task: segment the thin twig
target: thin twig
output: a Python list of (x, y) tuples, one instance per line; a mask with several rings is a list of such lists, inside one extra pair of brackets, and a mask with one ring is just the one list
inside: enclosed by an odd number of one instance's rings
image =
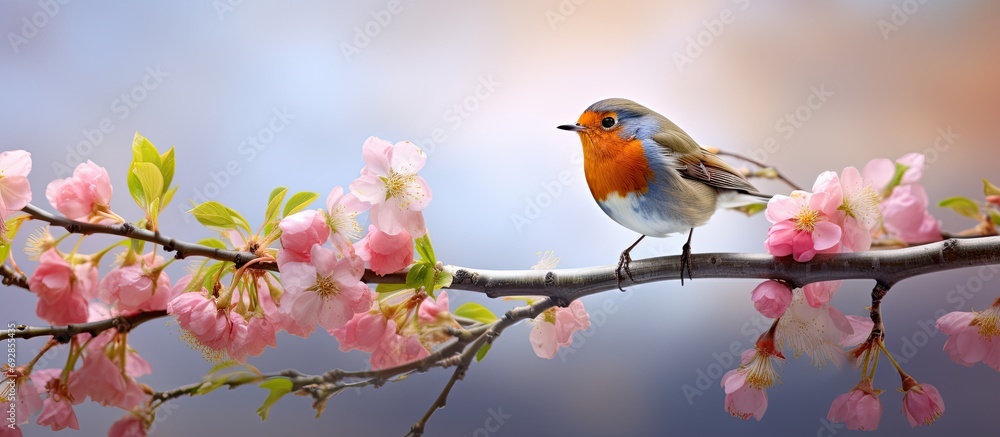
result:
[(95, 336), (106, 330), (114, 328), (120, 332), (126, 332), (147, 321), (167, 316), (166, 310), (156, 310), (136, 313), (124, 316), (119, 316), (104, 320), (87, 323), (62, 326), (36, 327), (21, 325), (14, 327), (13, 338), (27, 339), (42, 336), (49, 336), (61, 343), (68, 343), (73, 336), (84, 333)]
[(29, 289), (28, 278), (22, 274), (14, 271), (11, 267), (6, 264), (0, 264), (0, 277), (2, 277), (2, 284), (4, 285), (21, 287), (25, 289)]
[[(33, 205), (29, 204), (21, 210), (35, 219), (46, 222), (51, 225), (64, 228), (67, 232), (86, 235), (95, 234), (104, 234), (113, 235), (140, 240), (160, 245), (168, 252), (175, 252), (175, 259), (183, 259), (190, 256), (199, 256), (217, 260), (233, 262), (237, 269), (259, 258), (258, 254), (249, 252), (219, 249), (175, 239), (164, 235), (160, 233), (138, 228), (130, 223), (107, 225), (71, 220), (65, 217), (55, 215)], [(405, 272), (380, 276), (367, 269), (361, 279), (367, 283), (405, 283)], [(271, 261), (264, 261), (251, 264), (248, 268), (278, 271), (277, 264)], [(12, 277), (0, 270), (0, 274), (5, 278)], [(28, 288), (26, 278), (24, 288)]]
[(764, 169), (769, 169), (773, 171), (776, 178), (783, 182), (794, 190), (804, 190), (782, 174), (777, 168), (743, 155), (732, 152), (725, 151), (720, 149), (715, 149), (715, 155), (728, 156), (748, 162), (758, 166)]
[(463, 379), (474, 358), (482, 347), (488, 343), (491, 344), (505, 329), (522, 320), (536, 317), (549, 308), (555, 306), (555, 299), (547, 298), (534, 303), (530, 306), (520, 307), (510, 310), (500, 319), (490, 325), (488, 330), (463, 352), (460, 361), (449, 380), (433, 403), (425, 413), (411, 428), (407, 436), (417, 437), (422, 436), (427, 422), (436, 411), (446, 406), (448, 396), (457, 381)]

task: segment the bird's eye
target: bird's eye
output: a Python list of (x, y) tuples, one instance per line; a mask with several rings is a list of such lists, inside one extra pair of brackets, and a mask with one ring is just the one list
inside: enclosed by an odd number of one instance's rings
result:
[(616, 122), (615, 118), (611, 117), (605, 117), (602, 121), (602, 126), (607, 129), (613, 127), (616, 123)]

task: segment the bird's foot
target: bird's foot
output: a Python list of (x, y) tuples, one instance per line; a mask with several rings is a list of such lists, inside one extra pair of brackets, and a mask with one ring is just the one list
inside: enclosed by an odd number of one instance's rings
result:
[(621, 253), (616, 272), (617, 287), (623, 292), (626, 290), (622, 287), (622, 281), (626, 275), (629, 279), (629, 280), (634, 282), (630, 268), (631, 257), (628, 250)]
[(684, 274), (686, 270), (689, 279), (693, 280), (691, 272), (691, 264), (690, 260), (691, 252), (690, 241), (682, 246), (681, 265), (681, 272), (680, 277), (682, 287), (684, 284)]

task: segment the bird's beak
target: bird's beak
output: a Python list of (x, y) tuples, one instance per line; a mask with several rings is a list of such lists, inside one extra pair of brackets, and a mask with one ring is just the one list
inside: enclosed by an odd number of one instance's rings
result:
[(587, 129), (579, 124), (575, 124), (573, 125), (563, 125), (557, 126), (558, 129), (577, 132), (582, 132), (586, 130)]

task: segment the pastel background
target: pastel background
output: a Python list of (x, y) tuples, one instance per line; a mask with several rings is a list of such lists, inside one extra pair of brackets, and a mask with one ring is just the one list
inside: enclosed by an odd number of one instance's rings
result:
[[(988, 1), (601, 1), (597, 0), (274, 2), (95, 2), (42, 0), (0, 3), (0, 148), (32, 151), (34, 203), (47, 207), (43, 187), (79, 154), (108, 168), (117, 192), (111, 206), (125, 217), (137, 217), (124, 181), (132, 135), (138, 130), (161, 148), (177, 146), (179, 193), (161, 220), (163, 232), (192, 241), (211, 235), (182, 213), (189, 198), (220, 200), (259, 221), (269, 190), (278, 185), (324, 193), (355, 178), (362, 165), (361, 146), (367, 136), (419, 142), (430, 155), (423, 174), (435, 194), (426, 215), (438, 255), (446, 263), (490, 269), (522, 269), (535, 263), (540, 250), (555, 250), (563, 268), (611, 264), (636, 236), (608, 219), (593, 202), (583, 180), (579, 140), (554, 126), (572, 122), (592, 102), (609, 97), (629, 97), (670, 117), (701, 143), (751, 155), (775, 165), (806, 187), (819, 172), (927, 150), (930, 164), (923, 181), (933, 202), (954, 195), (980, 196), (983, 176), (998, 180), (996, 152), (1000, 131), (1000, 3)], [(747, 297), (757, 281), (696, 279), (683, 287), (667, 281), (584, 298), (594, 324), (563, 357), (543, 361), (532, 354), (524, 325), (506, 331), (485, 361), (474, 366), (429, 424), (429, 435), (843, 435), (850, 431), (823, 422), (832, 398), (853, 388), (858, 376), (852, 369), (815, 368), (791, 355), (781, 370), (782, 384), (769, 390), (770, 406), (762, 421), (743, 422), (724, 413), (720, 370), (735, 366), (730, 351), (746, 349), (767, 322), (756, 315)], [(906, 359), (909, 373), (940, 388), (948, 410), (935, 426), (911, 430), (900, 410), (899, 379), (885, 362), (875, 382), (884, 392), (880, 435), (989, 435), (999, 427), (1000, 375), (984, 366), (961, 368), (940, 351), (945, 338), (929, 325), (939, 311), (983, 309), (1000, 291), (992, 272), (968, 269), (902, 281), (883, 304), (890, 348)], [(437, 370), (374, 390), (343, 392), (317, 420), (307, 398), (286, 397), (263, 423), (254, 413), (266, 393), (253, 387), (176, 400), (162, 411), (152, 435), (402, 435), (430, 404), (451, 373)], [(161, 391), (196, 381), (211, 366), (177, 339), (177, 325), (156, 321), (134, 332), (133, 344), (155, 369), (141, 381)], [(263, 370), (294, 368), (310, 372), (366, 366), (366, 355), (339, 353), (334, 338), (318, 334), (307, 340), (281, 335), (278, 348), (249, 361)], [(762, 252), (767, 226), (765, 219), (721, 212), (695, 234), (694, 252)], [(34, 296), (19, 289), (2, 289), (0, 319), (36, 325)], [(101, 435), (122, 412), (88, 403), (77, 409), (82, 430), (59, 435)], [(847, 282), (833, 302), (847, 314), (865, 314), (871, 281)], [(632, 253), (638, 257), (678, 254), (683, 239), (648, 239)], [(502, 312), (510, 303), (453, 291), (453, 306), (474, 299)], [(945, 229), (959, 231), (972, 223), (935, 206)], [(26, 361), (43, 342), (20, 341), (19, 359)], [(487, 419), (501, 413), (509, 418), (486, 434)], [(51, 368), (66, 359), (62, 350), (45, 359)], [(783, 185), (764, 181), (762, 191), (788, 192)], [(52, 434), (32, 424), (25, 435)], [(959, 287), (976, 287), (965, 297)]]

